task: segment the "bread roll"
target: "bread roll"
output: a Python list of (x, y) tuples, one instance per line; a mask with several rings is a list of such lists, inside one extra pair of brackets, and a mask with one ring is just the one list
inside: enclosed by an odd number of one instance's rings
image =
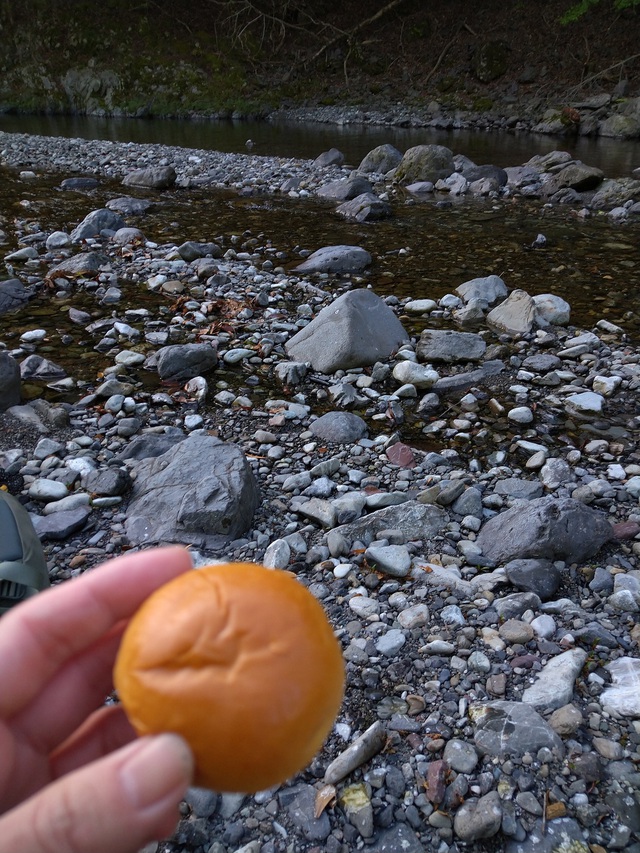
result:
[(237, 563), (214, 565), (188, 572), (157, 590), (135, 614), (125, 632), (114, 668), (114, 683), (129, 720), (139, 735), (166, 732), (177, 732), (189, 742), (196, 761), (195, 785), (228, 792), (256, 792), (281, 782), (305, 767), (319, 750), (331, 728), (341, 702), (344, 684), (344, 668), (341, 650), (321, 605), (292, 574), (251, 564)]

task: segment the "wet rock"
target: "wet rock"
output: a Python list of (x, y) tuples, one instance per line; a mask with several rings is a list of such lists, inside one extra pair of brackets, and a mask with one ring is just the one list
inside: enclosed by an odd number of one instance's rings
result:
[(135, 467), (135, 481), (125, 523), (127, 535), (132, 543), (179, 542), (214, 548), (244, 533), (250, 525), (258, 502), (258, 489), (250, 465), (240, 448), (210, 436), (192, 435), (161, 456), (140, 461)]
[(106, 204), (107, 209), (111, 210), (126, 216), (138, 216), (143, 215), (155, 204), (151, 200), (145, 199), (141, 199), (125, 196), (114, 199), (110, 199)]
[(311, 254), (308, 258), (296, 267), (294, 271), (301, 273), (360, 273), (371, 263), (371, 255), (365, 250), (356, 246), (338, 245), (324, 247)]
[(24, 359), (20, 364), (20, 374), (23, 380), (46, 380), (57, 379), (67, 376), (66, 371), (59, 365), (38, 355), (34, 354)]
[(602, 514), (579, 502), (569, 498), (557, 499), (550, 496), (533, 500), (500, 513), (487, 521), (478, 535), (477, 543), (484, 555), (499, 562), (523, 558), (561, 559), (571, 563), (579, 563), (598, 552), (601, 546), (612, 538), (612, 527)]
[(207, 372), (217, 365), (217, 349), (208, 343), (204, 344), (179, 344), (167, 346), (159, 350), (156, 357), (158, 372), (161, 378), (167, 380), (187, 380)]
[(369, 290), (359, 289), (344, 294), (322, 309), (317, 316), (285, 344), (288, 355), (297, 361), (310, 362), (315, 370), (325, 373), (332, 373), (337, 370), (371, 365), (378, 361), (386, 358), (408, 339), (408, 335), (393, 312), (382, 299)]
[(364, 222), (375, 221), (387, 218), (392, 215), (392, 208), (387, 202), (381, 199), (372, 192), (367, 192), (358, 195), (352, 199), (343, 203), (336, 208), (336, 213), (348, 220), (358, 222)]
[(84, 277), (92, 278), (98, 275), (101, 271), (110, 269), (110, 262), (108, 257), (102, 254), (95, 252), (90, 252), (86, 253), (81, 253), (63, 261), (49, 270), (47, 277), (52, 280), (59, 278), (68, 278), (72, 279)]
[(126, 222), (116, 213), (106, 208), (93, 211), (86, 216), (72, 231), (70, 235), (72, 242), (77, 242), (91, 238), (100, 236), (101, 232), (108, 231), (114, 232), (121, 228), (126, 227)]

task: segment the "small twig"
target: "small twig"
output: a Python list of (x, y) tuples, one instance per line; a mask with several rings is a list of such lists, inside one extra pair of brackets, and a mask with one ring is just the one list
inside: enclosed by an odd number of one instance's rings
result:
[(463, 23), (457, 29), (453, 37), (446, 43), (435, 64), (422, 83), (426, 84), (437, 71), (447, 53), (456, 41), (459, 34), (464, 25)]

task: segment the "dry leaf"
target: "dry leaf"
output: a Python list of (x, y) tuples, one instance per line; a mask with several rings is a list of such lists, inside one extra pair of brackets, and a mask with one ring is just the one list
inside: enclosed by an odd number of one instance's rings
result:
[(329, 805), (335, 802), (336, 798), (336, 788), (332, 785), (325, 785), (316, 793), (315, 802), (315, 808), (314, 815), (317, 820)]

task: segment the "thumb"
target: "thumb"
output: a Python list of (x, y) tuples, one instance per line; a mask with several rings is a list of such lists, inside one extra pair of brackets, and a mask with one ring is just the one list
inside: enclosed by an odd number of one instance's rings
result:
[(59, 779), (0, 819), (0, 853), (19, 850), (27, 853), (134, 853), (150, 841), (169, 835), (174, 830), (178, 817), (177, 806), (191, 782), (193, 770), (193, 758), (187, 744), (178, 735), (165, 734), (142, 738), (107, 756)]

